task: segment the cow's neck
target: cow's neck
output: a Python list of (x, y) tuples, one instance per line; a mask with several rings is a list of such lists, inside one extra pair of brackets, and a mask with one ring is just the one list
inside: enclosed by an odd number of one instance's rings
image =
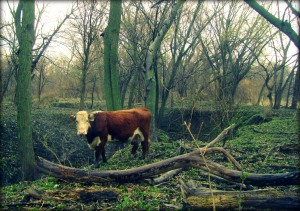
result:
[(86, 136), (89, 144), (90, 143), (91, 143), (96, 136), (96, 135), (93, 131), (93, 123), (91, 123), (91, 125), (88, 129)]

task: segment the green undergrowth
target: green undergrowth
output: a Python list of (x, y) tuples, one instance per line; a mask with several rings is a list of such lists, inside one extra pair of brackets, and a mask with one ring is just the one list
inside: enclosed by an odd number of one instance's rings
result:
[(282, 110), (280, 114), (279, 112), (272, 116), (272, 120), (259, 124), (247, 125), (239, 128), (234, 139), (226, 142), (226, 146), (247, 171), (262, 173), (282, 173), (292, 171), (299, 170), (299, 124), (297, 114), (297, 112), (289, 110)]
[[(145, 180), (125, 183), (116, 183), (86, 184), (61, 180), (55, 178), (48, 175), (43, 175), (40, 179), (30, 182), (21, 182), (1, 187), (1, 210), (19, 209), (40, 210), (93, 210), (97, 209), (120, 210), (179, 210), (183, 208), (183, 199), (179, 183), (179, 179), (185, 182), (194, 181), (204, 187), (209, 187), (208, 177), (204, 173), (204, 171), (194, 168), (187, 168), (174, 177), (160, 184), (154, 185), (150, 185)], [(231, 138), (226, 141), (225, 147), (242, 166), (245, 172), (258, 173), (267, 173), (269, 174), (299, 171), (299, 129), (297, 112), (292, 110), (281, 110), (271, 113), (259, 108), (252, 108), (252, 112), (246, 113), (240, 111), (239, 115), (234, 116), (231, 123), (241, 122), (237, 130)], [(131, 148), (130, 144), (123, 149), (117, 151), (109, 158), (107, 163), (102, 163), (97, 171), (108, 170), (128, 169), (156, 162), (189, 152), (197, 147), (191, 138), (185, 138), (178, 140), (174, 140), (170, 135), (163, 131), (159, 131), (158, 142), (151, 142), (149, 153), (145, 160), (141, 159), (141, 149), (138, 150), (138, 155), (134, 158), (130, 152)], [(214, 161), (231, 169), (234, 169), (233, 165), (225, 160), (223, 156), (219, 155), (208, 155), (207, 159)], [(42, 198), (32, 198), (28, 201), (24, 202), (24, 198), (30, 189), (38, 190), (42, 195)], [(102, 193), (106, 196), (96, 199), (86, 200), (83, 193), (97, 191)], [(213, 189), (225, 189), (229, 184), (212, 181), (211, 185)], [(56, 118), (62, 123), (66, 121), (67, 115), (63, 116), (63, 119), (59, 118), (59, 111), (53, 109), (53, 122)], [(256, 115), (265, 118), (270, 118), (266, 121), (252, 122), (247, 120)], [(290, 191), (298, 190), (294, 185), (287, 187), (275, 187), (279, 190)], [(203, 146), (208, 143), (197, 139), (198, 146)], [(87, 165), (79, 167), (83, 169), (91, 169), (91, 165)], [(42, 110), (33, 112), (35, 116), (42, 114)], [(223, 142), (219, 142), (215, 146), (222, 146)], [(67, 114), (71, 113), (74, 110), (68, 110)], [(4, 122), (8, 121), (5, 117)], [(88, 155), (92, 156), (91, 151)], [(51, 161), (55, 162), (55, 158)]]

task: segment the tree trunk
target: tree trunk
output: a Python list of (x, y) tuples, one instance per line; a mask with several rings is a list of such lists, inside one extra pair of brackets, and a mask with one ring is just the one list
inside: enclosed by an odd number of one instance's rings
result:
[(296, 72), (294, 85), (293, 92), (292, 103), (291, 107), (292, 109), (296, 109), (297, 107), (297, 103), (299, 103), (300, 97), (299, 81), (300, 77), (300, 71), (299, 64)]
[(185, 210), (212, 210), (213, 206), (217, 210), (251, 210), (255, 209), (262, 210), (260, 209), (273, 210), (296, 210), (300, 206), (298, 194), (291, 192), (287, 193), (273, 190), (263, 189), (254, 190), (246, 191), (230, 191), (212, 190), (203, 187), (197, 188), (190, 184), (186, 184), (181, 180), (179, 180), (180, 184), (181, 191), (183, 195), (184, 207)]
[(121, 99), (119, 83), (118, 55), (118, 47), (120, 27), (121, 18), (122, 0), (116, 0), (116, 1), (110, 0), (110, 9), (108, 25), (105, 30), (104, 37), (104, 57), (105, 81), (104, 80), (105, 87), (105, 93), (107, 110), (118, 110), (122, 108), (121, 103)]
[(288, 108), (289, 106), (289, 101), (291, 93), (291, 89), (294, 79), (293, 81), (294, 77), (294, 71), (292, 71), (291, 80), (290, 78), (289, 84), (287, 90), (286, 103), (285, 108)]
[(291, 72), (285, 82), (283, 82), (284, 78), (284, 73), (283, 75), (284, 70), (280, 70), (282, 71), (280, 75), (280, 83), (278, 84), (274, 84), (276, 85), (275, 88), (275, 92), (274, 105), (274, 109), (278, 109), (280, 108), (282, 99), (283, 93), (288, 83), (291, 79), (294, 73), (293, 72), (293, 71)]
[(259, 94), (256, 104), (256, 105), (260, 105), (261, 99), (263, 95), (264, 91), (266, 87), (266, 84), (264, 83), (261, 88)]
[(1, 88), (0, 92), (1, 96), (0, 97), (0, 104), (2, 104), (4, 97), (7, 91), (12, 78), (14, 74), (14, 68), (13, 64), (11, 65), (9, 65), (9, 71), (7, 76), (5, 80), (3, 80), (4, 78), (3, 79), (3, 74), (0, 74), (0, 86), (1, 84), (0, 88)]
[(126, 107), (131, 108), (133, 107), (135, 93), (137, 92), (137, 84), (138, 74), (140, 74), (136, 71), (138, 71), (136, 67), (133, 73), (133, 76), (131, 84), (131, 90), (129, 94), (128, 102), (128, 106)]
[(84, 66), (83, 68), (80, 82), (80, 101), (79, 110), (84, 110), (85, 105), (84, 100), (85, 102), (86, 86), (87, 70)]
[(94, 79), (93, 77), (93, 82), (91, 95), (92, 99), (90, 100), (92, 100), (91, 105), (91, 109), (93, 109), (94, 103), (94, 95), (96, 87), (96, 83), (97, 79), (96, 76)]
[(300, 46), (300, 42), (299, 37), (296, 32), (292, 28), (290, 23), (279, 19), (277, 18), (266, 10), (263, 6), (259, 5), (255, 0), (244, 0), (248, 5), (263, 17), (274, 26), (277, 28), (290, 38), (290, 39), (295, 45), (299, 50)]
[(157, 61), (157, 54), (163, 40), (165, 36), (173, 22), (176, 16), (178, 11), (182, 6), (184, 2), (183, 0), (180, 0), (172, 6), (172, 10), (171, 13), (170, 18), (165, 21), (161, 30), (158, 34), (154, 41), (150, 44), (146, 59), (146, 71), (145, 100), (145, 104), (147, 108), (149, 108), (152, 114), (152, 121), (151, 128), (154, 129), (156, 120), (155, 117), (157, 93), (156, 92), (157, 87), (156, 84), (155, 72), (154, 65)]
[(138, 71), (138, 66), (137, 62), (138, 60), (138, 56), (137, 58), (138, 53), (137, 42), (138, 44), (137, 35), (137, 30), (138, 12), (138, 7), (136, 7), (135, 14), (133, 30), (132, 39), (130, 39), (132, 47), (132, 59), (133, 71), (131, 75), (132, 79), (131, 81), (131, 85), (129, 85), (130, 89), (128, 100), (127, 108), (132, 108), (133, 104), (134, 97), (137, 89), (137, 85)]
[[(32, 105), (31, 98), (31, 77), (32, 55), (32, 50), (35, 37), (34, 30), (35, 6), (35, 2), (32, 0), (21, 0), (18, 5), (15, 20), (16, 31), (19, 43), (19, 57), (18, 86), (18, 107), (17, 118), (18, 130), (19, 148), (21, 160), (21, 167), (23, 175), (23, 180), (30, 180), (34, 179), (36, 172), (36, 166), (32, 135), (32, 122), (31, 109)], [(21, 13), (22, 15), (22, 21), (21, 18)]]

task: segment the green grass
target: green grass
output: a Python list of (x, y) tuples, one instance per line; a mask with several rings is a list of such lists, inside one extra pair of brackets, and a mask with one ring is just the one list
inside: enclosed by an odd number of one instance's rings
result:
[[(274, 172), (281, 173), (293, 169), (282, 168), (274, 170), (274, 167), (287, 166), (297, 168), (299, 163), (299, 158), (297, 150), (297, 144), (299, 144), (299, 127), (296, 112), (289, 112), (288, 114), (276, 116), (272, 118), (272, 121), (257, 125), (248, 125), (239, 129), (236, 135), (236, 138), (227, 142), (227, 146), (236, 157), (243, 157), (240, 162), (248, 171), (260, 173), (270, 173)], [(288, 147), (292, 147), (293, 150), (286, 152), (282, 149)]]

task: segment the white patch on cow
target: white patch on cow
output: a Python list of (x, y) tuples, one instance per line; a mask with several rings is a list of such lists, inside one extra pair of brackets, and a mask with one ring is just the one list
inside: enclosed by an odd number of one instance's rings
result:
[(88, 116), (89, 116), (87, 111), (80, 111), (76, 113), (76, 117), (77, 133), (79, 135), (86, 135), (89, 127), (90, 127), (90, 124)]
[(119, 143), (119, 140), (115, 139), (112, 139), (112, 135), (108, 134), (108, 140), (107, 138), (108, 142), (113, 143)]
[(136, 135), (139, 135), (141, 138), (141, 140), (139, 138), (139, 141), (142, 141), (144, 140), (144, 138), (143, 134), (140, 129), (141, 128), (137, 128), (134, 132), (132, 136), (130, 137), (129, 138), (130, 141), (132, 141)]
[(92, 150), (94, 150), (98, 147), (101, 142), (100, 138), (99, 137), (95, 137), (92, 142), (93, 143), (88, 143), (88, 147)]

